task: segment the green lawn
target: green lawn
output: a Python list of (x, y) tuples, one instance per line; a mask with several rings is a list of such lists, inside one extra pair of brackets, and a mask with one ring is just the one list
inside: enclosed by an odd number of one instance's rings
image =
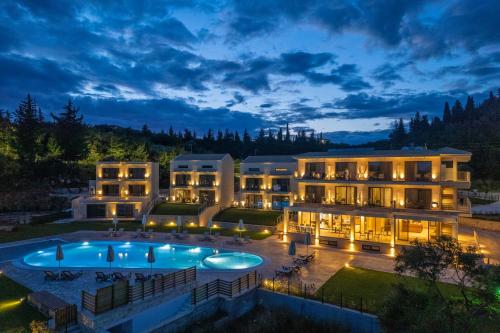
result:
[(0, 275), (0, 332), (8, 333), (21, 332), (30, 332), (29, 323), (34, 320), (39, 321), (46, 321), (47, 319), (35, 309), (25, 302), (18, 301), (32, 291), (18, 284), (10, 279), (3, 275)]
[[(0, 232), (0, 243), (10, 242), (27, 239), (52, 235), (56, 235), (83, 230), (87, 230), (104, 231), (113, 227), (110, 221), (79, 221), (75, 222), (62, 224), (53, 224), (49, 223), (45, 224), (29, 225), (19, 225), (16, 231), (10, 232)], [(117, 228), (123, 228), (127, 231), (134, 231), (142, 226), (139, 221), (119, 221)], [(257, 232), (249, 232), (242, 232), (242, 235), (248, 233), (252, 239), (263, 239), (269, 237), (271, 233)], [(158, 232), (167, 232), (176, 227), (158, 225), (152, 226), (148, 225), (147, 230), (152, 229)], [(213, 228), (213, 232), (219, 231), (224, 236), (231, 236), (237, 232), (234, 230), (226, 228)], [(199, 227), (187, 227), (190, 233), (203, 233), (209, 229)]]
[(168, 203), (164, 202), (159, 204), (152, 209), (151, 215), (198, 215), (198, 211), (201, 205), (197, 204), (173, 203)]
[[(332, 276), (316, 293), (315, 296), (320, 298), (323, 289), (325, 302), (336, 304), (340, 304), (340, 296), (342, 292), (342, 301), (344, 305), (358, 310), (362, 298), (363, 300), (363, 311), (376, 313), (395, 283), (402, 282), (409, 287), (422, 290), (426, 288), (424, 280), (411, 277), (403, 277), (395, 274), (360, 268), (350, 267), (345, 267)], [(452, 284), (444, 283), (440, 283), (439, 286), (442, 293), (448, 297), (460, 296), (458, 287)]]
[(239, 219), (243, 219), (245, 224), (261, 225), (270, 226), (274, 226), (278, 217), (283, 213), (280, 211), (266, 210), (254, 209), (232, 208), (228, 208), (218, 213), (212, 220), (217, 221), (234, 223), (238, 223)]
[[(250, 238), (254, 240), (261, 240), (271, 236), (271, 232), (261, 231), (241, 231), (242, 238), (243, 237), (248, 234)], [(219, 232), (221, 236), (227, 236), (231, 237), (235, 234), (239, 235), (240, 233), (235, 229), (237, 228), (232, 229), (228, 228), (214, 227), (212, 230), (212, 236), (217, 232)], [(190, 234), (202, 234), (209, 229), (205, 227), (188, 226), (184, 228), (186, 228)], [(177, 228), (174, 226), (163, 226), (160, 230), (156, 229), (159, 231), (166, 232), (170, 232), (172, 230)]]

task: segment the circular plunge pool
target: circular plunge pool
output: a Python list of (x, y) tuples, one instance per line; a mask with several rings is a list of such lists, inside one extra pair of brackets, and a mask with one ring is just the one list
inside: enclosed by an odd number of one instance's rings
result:
[[(61, 262), (61, 268), (104, 268), (111, 266), (107, 259), (108, 245), (113, 247), (114, 259), (111, 263), (112, 268), (123, 268), (127, 269), (140, 268), (149, 268), (151, 264), (147, 263), (147, 254), (150, 246), (154, 248), (155, 260), (152, 268), (169, 269), (183, 269), (194, 266), (200, 269), (234, 270), (251, 268), (259, 265), (263, 262), (262, 258), (254, 254), (204, 247), (173, 244), (168, 244), (144, 242), (93, 241), (92, 242), (69, 243), (62, 245), (64, 258)], [(23, 259), (24, 264), (34, 267), (47, 268), (59, 267), (56, 258), (56, 246), (40, 250), (26, 255)]]

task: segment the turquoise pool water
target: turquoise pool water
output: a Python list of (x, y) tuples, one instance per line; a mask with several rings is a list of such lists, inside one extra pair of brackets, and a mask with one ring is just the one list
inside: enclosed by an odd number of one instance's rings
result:
[[(71, 243), (62, 245), (64, 258), (61, 262), (61, 268), (107, 268), (110, 264), (106, 261), (109, 244), (114, 248), (114, 260), (111, 264), (111, 268), (149, 268), (150, 264), (146, 261), (149, 246), (153, 246), (156, 260), (152, 268), (176, 269), (182, 269), (194, 266), (201, 269), (209, 269), (232, 270), (251, 268), (259, 265), (264, 261), (259, 256), (243, 252), (234, 252), (205, 247), (170, 244), (139, 242), (95, 241), (91, 242)], [(37, 267), (53, 268), (58, 266), (56, 259), (56, 246), (46, 248), (36, 251), (24, 256), (23, 260), (26, 265)]]

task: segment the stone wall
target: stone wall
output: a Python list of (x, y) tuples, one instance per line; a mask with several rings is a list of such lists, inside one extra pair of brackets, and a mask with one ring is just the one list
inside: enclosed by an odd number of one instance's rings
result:
[(459, 217), (459, 227), (462, 225), (480, 229), (492, 231), (500, 231), (500, 221), (495, 221), (476, 218), (463, 217)]

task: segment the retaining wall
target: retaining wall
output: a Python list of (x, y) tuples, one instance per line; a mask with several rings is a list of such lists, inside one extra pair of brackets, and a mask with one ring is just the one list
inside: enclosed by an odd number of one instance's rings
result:
[(495, 231), (500, 231), (500, 221), (495, 221), (482, 219), (465, 217), (459, 217), (459, 226), (463, 225), (484, 230)]

